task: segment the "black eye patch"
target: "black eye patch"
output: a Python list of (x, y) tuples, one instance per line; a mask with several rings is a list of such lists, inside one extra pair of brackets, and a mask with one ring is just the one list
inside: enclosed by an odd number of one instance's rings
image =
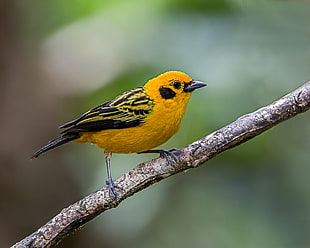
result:
[(172, 89), (164, 87), (161, 87), (159, 90), (159, 91), (161, 95), (164, 99), (169, 99), (173, 98), (176, 94)]

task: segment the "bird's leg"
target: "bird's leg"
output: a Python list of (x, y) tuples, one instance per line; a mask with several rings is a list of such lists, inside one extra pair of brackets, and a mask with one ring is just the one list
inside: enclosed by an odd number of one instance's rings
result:
[(108, 184), (110, 194), (115, 200), (117, 203), (119, 200), (119, 198), (117, 193), (115, 189), (116, 188), (120, 188), (118, 189), (124, 190), (123, 188), (115, 184), (112, 178), (111, 173), (110, 164), (110, 160), (112, 156), (112, 153), (110, 152), (106, 152), (104, 153), (106, 162), (107, 169), (107, 173), (108, 179), (106, 181), (107, 186)]
[(159, 149), (149, 150), (137, 153), (139, 154), (144, 153), (159, 153), (161, 157), (167, 158), (166, 159), (170, 164), (174, 162), (177, 162), (178, 161), (178, 157), (174, 154), (173, 153), (174, 151), (178, 151), (176, 150), (178, 149), (174, 148), (169, 150)]

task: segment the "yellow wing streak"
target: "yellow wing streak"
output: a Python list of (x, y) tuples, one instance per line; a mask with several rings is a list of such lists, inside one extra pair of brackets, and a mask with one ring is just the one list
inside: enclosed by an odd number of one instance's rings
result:
[[(79, 127), (84, 127), (87, 123), (89, 128), (92, 123), (96, 124), (96, 130), (98, 130), (98, 123), (101, 122), (103, 126), (102, 125), (102, 130), (113, 128), (122, 128), (122, 125), (118, 123), (124, 123), (124, 127), (128, 127), (128, 123), (135, 123), (131, 125), (138, 125), (142, 124), (152, 111), (154, 106), (153, 100), (148, 97), (143, 87), (140, 87), (124, 93), (113, 100), (109, 102), (100, 105), (90, 110), (80, 117), (74, 121), (70, 122), (62, 127), (75, 129)], [(111, 123), (117, 123), (116, 127), (111, 126)], [(105, 123), (109, 123), (106, 127)], [(90, 127), (89, 131), (92, 131)]]

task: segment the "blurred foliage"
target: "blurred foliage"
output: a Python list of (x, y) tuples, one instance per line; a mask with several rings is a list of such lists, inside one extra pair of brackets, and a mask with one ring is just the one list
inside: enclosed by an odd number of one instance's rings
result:
[[(18, 0), (2, 6), (1, 42), (3, 69), (1, 75), (2, 130), (7, 130), (2, 136), (1, 159), (1, 178), (3, 201), (0, 229), (0, 246), (6, 247), (32, 232), (63, 208), (104, 185), (106, 175), (102, 151), (93, 145), (70, 144), (49, 153), (34, 161), (27, 161), (31, 153), (38, 147), (58, 134), (56, 127), (95, 106), (109, 100), (124, 91), (141, 85), (154, 76), (164, 71), (175, 69), (185, 71), (195, 79), (206, 82), (208, 87), (194, 93), (179, 131), (163, 148), (182, 147), (233, 121), (242, 115), (260, 108), (297, 87), (310, 78), (309, 72), (310, 60), (309, 1), (251, 0), (197, 0), (191, 1), (161, 0), (71, 1), (67, 0), (23, 1)], [(169, 178), (128, 199), (117, 208), (98, 217), (74, 235), (61, 243), (58, 247), (159, 247), (228, 247), (271, 248), (309, 247), (310, 212), (309, 161), (310, 133), (309, 112), (276, 127), (250, 141), (220, 155), (201, 167)], [(116, 178), (136, 165), (153, 157), (149, 155), (115, 155), (112, 160), (112, 175)]]

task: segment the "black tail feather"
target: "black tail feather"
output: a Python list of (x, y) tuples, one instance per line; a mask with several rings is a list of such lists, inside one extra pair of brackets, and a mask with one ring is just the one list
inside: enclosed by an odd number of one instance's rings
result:
[(66, 134), (50, 141), (44, 146), (42, 147), (33, 154), (31, 158), (36, 158), (43, 153), (50, 150), (55, 148), (68, 142), (78, 138), (80, 136), (78, 135), (73, 135), (75, 134), (70, 135)]

